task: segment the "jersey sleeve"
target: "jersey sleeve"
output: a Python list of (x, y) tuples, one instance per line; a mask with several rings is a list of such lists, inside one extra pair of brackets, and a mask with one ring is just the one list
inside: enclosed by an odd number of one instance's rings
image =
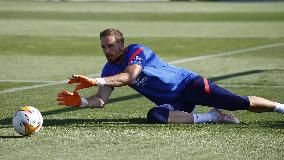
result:
[(130, 48), (128, 57), (128, 61), (127, 63), (128, 65), (137, 64), (142, 66), (143, 67), (146, 61), (146, 57), (144, 49), (140, 46), (135, 46), (131, 48)]
[(105, 65), (103, 68), (101, 75), (101, 77), (107, 77), (112, 76), (110, 65), (108, 63), (106, 64)]

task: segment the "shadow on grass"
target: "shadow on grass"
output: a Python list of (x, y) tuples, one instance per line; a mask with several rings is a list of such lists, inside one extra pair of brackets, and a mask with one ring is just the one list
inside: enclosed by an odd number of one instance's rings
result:
[(209, 79), (213, 81), (217, 81), (231, 78), (244, 76), (249, 75), (256, 74), (264, 72), (270, 71), (272, 70), (249, 70), (251, 71), (246, 71), (242, 72), (234, 73), (221, 76), (209, 78)]
[(128, 119), (48, 119), (44, 121), (44, 126), (61, 126), (74, 125), (78, 125), (95, 124), (113, 124), (117, 125), (130, 124), (149, 124), (146, 118), (130, 118)]
[(213, 81), (217, 81), (226, 79), (230, 79), (231, 78), (244, 76), (248, 75), (257, 74), (265, 72), (283, 72), (284, 70), (282, 69), (266, 69), (264, 70), (252, 70), (241, 72), (229, 74), (221, 76), (209, 78), (209, 79)]
[[(123, 125), (132, 124), (153, 124), (149, 122), (148, 122), (146, 118), (133, 118), (105, 119), (107, 118), (99, 119), (90, 119), (92, 118), (86, 119), (75, 119), (69, 118), (71, 119), (45, 119), (43, 125), (44, 127), (55, 126), (67, 126), (71, 125), (82, 126), (90, 126), (94, 125), (95, 126), (99, 125), (99, 127), (103, 124)], [(284, 121), (259, 121), (246, 124), (248, 123), (241, 122), (241, 124), (239, 125), (232, 125), (230, 123), (231, 127), (238, 128), (264, 128), (279, 129), (283, 129), (284, 127)], [(0, 128), (8, 128), (12, 127), (12, 124), (1, 121), (0, 122)], [(0, 136), (0, 139), (19, 138), (23, 137), (21, 136)], [(205, 127), (211, 124), (206, 124), (208, 125), (204, 125), (204, 128)], [(213, 122), (211, 125), (215, 125)], [(169, 125), (167, 124), (163, 124), (164, 125)], [(161, 125), (161, 124), (157, 124), (157, 125)], [(224, 124), (224, 125), (228, 125), (228, 124)], [(201, 124), (200, 127), (202, 126)]]
[(24, 138), (24, 136), (19, 136), (21, 135), (17, 136), (1, 136), (0, 134), (0, 139), (11, 139)]
[(256, 122), (252, 124), (254, 125), (265, 128), (281, 129), (283, 129), (284, 127), (284, 121), (265, 121), (261, 122)]
[[(137, 118), (119, 119), (75, 119), (69, 118), (71, 119), (44, 119), (43, 125), (46, 126), (61, 126), (70, 125), (91, 124), (146, 124), (148, 123), (146, 118)], [(12, 127), (12, 118), (8, 118), (0, 120), (0, 128), (8, 128)], [(66, 108), (67, 111), (78, 110), (78, 109), (71, 108), (73, 109), (67, 108)], [(60, 112), (65, 112), (61, 110), (60, 110)]]

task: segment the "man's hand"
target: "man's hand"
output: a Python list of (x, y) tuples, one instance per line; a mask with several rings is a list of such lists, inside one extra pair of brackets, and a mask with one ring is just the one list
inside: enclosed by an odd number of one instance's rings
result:
[(94, 86), (98, 85), (97, 84), (96, 80), (91, 78), (85, 77), (87, 76), (79, 75), (73, 75), (73, 76), (69, 78), (69, 80), (68, 84), (80, 83), (76, 86), (75, 90), (79, 90), (84, 88), (88, 88)]
[(73, 93), (66, 91), (68, 90), (63, 90), (62, 92), (58, 93), (57, 99), (58, 103), (58, 105), (63, 105), (70, 106), (79, 107), (81, 104), (81, 98), (76, 89), (75, 91), (74, 89)]

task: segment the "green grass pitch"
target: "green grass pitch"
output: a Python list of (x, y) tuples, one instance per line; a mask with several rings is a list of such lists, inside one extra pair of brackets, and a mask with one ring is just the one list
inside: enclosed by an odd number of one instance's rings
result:
[[(63, 89), (71, 90), (75, 86), (70, 86), (64, 83), (54, 84), (54, 82), (61, 82), (72, 74), (97, 75), (105, 62), (98, 37), (99, 31), (109, 27), (115, 27), (124, 32), (127, 43), (142, 43), (151, 47), (160, 57), (178, 66), (192, 70), (212, 80), (230, 90), (241, 95), (255, 95), (284, 103), (284, 2), (259, 2), (248, 3), (236, 2), (232, 3), (220, 2), (163, 2), (141, 3), (85, 2), (40, 2), (25, 0), (0, 0), (0, 149), (0, 159), (127, 159), (284, 159), (284, 116), (276, 113), (269, 113), (257, 114), (245, 111), (232, 112), (242, 121), (241, 125), (219, 124), (167, 125), (147, 124), (146, 115), (149, 109), (154, 106), (151, 102), (127, 87), (115, 88), (108, 105), (102, 109), (81, 109), (58, 106), (56, 102), (56, 94)], [(39, 109), (43, 115), (45, 125), (39, 134), (28, 138), (23, 138), (15, 132), (11, 123), (13, 113), (22, 105), (30, 105)], [(83, 96), (90, 95), (96, 93), (96, 87), (80, 91)], [(198, 106), (197, 112), (207, 112), (210, 108)], [(38, 89), (32, 87), (51, 83)], [(203, 57), (199, 59), (190, 59), (195, 57)], [(179, 61), (189, 58), (187, 62)], [(215, 56), (219, 54), (224, 56)]]

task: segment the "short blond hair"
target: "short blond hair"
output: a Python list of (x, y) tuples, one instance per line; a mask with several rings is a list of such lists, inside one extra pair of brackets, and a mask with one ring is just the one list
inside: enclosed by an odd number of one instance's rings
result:
[(106, 29), (101, 32), (100, 33), (100, 40), (104, 37), (110, 36), (111, 35), (115, 36), (116, 39), (123, 43), (124, 43), (124, 39), (123, 34), (122, 32), (116, 29), (112, 28), (107, 28), (109, 29)]

